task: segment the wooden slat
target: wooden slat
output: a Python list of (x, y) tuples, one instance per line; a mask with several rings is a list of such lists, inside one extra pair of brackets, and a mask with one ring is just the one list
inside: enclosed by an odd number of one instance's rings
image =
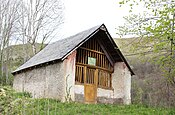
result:
[(109, 74), (109, 80), (110, 78), (109, 82), (110, 80), (109, 85), (109, 87), (112, 87), (112, 80), (111, 82), (112, 78), (111, 74)]
[(113, 72), (113, 69), (111, 70), (104, 68), (96, 66), (86, 64), (78, 63), (77, 61), (76, 65), (86, 66), (89, 67), (97, 69), (99, 69), (107, 71), (111, 73)]
[(78, 48), (86, 50), (97, 53), (105, 55), (103, 54), (105, 53), (101, 52), (91, 49), (89, 49), (84, 47), (80, 47)]
[(108, 71), (99, 70), (98, 76), (99, 74), (98, 79), (98, 86), (102, 87), (111, 88), (112, 88), (111, 81), (110, 82), (111, 78), (110, 80), (111, 73), (106, 72)]
[(82, 77), (81, 73), (83, 73), (81, 71), (82, 67), (79, 67), (79, 74), (80, 78), (79, 76), (80, 79), (79, 79), (82, 84)]
[(89, 78), (89, 82), (91, 85), (91, 80), (92, 74), (90, 68), (89, 71), (89, 76), (86, 76)]
[(77, 65), (77, 80), (79, 83), (79, 67)]
[(95, 76), (94, 80), (96, 80), (94, 82), (97, 88), (98, 86), (98, 72), (99, 72), (97, 68), (95, 71), (95, 75), (94, 78)]
[(86, 74), (87, 67), (85, 65), (84, 70), (84, 83), (86, 83), (86, 78), (87, 72)]
[[(76, 71), (75, 78), (76, 82), (79, 82), (80, 84), (84, 82), (85, 83), (97, 84), (100, 87), (107, 88), (111, 88), (112, 86), (112, 81), (111, 83), (112, 78), (111, 75), (113, 71), (113, 68), (109, 60), (107, 59), (110, 57), (106, 57), (105, 53), (104, 52), (104, 47), (102, 51), (101, 45), (96, 41), (98, 40), (92, 39), (89, 40), (79, 48), (77, 49), (76, 66)], [(87, 61), (88, 57), (91, 57), (96, 58), (96, 64), (95, 66), (87, 64), (88, 60)], [(98, 73), (95, 72), (98, 68)], [(96, 77), (96, 73), (97, 75), (97, 78), (94, 77)], [(98, 79), (97, 81), (95, 80)]]
[(75, 78), (76, 82), (84, 83), (83, 78), (84, 80), (83, 76), (84, 66), (78, 65), (76, 65), (76, 71), (75, 76), (76, 74)]
[(105, 54), (99, 44), (95, 39), (91, 39), (88, 41), (83, 45), (79, 48), (78, 47), (78, 52), (77, 57), (78, 55), (78, 61), (76, 61), (84, 64), (87, 64), (87, 57), (92, 57), (96, 58), (97, 62), (97, 66), (109, 69), (111, 69), (111, 66), (108, 59), (105, 55)]

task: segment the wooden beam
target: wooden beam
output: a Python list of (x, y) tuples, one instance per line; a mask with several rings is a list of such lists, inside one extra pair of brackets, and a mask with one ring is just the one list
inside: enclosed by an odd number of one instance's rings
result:
[(80, 49), (82, 49), (96, 53), (104, 55), (106, 55), (102, 52), (101, 52), (87, 48), (83, 47), (80, 47)]
[(113, 60), (111, 55), (107, 52), (105, 47), (103, 45), (99, 39), (96, 40), (98, 41), (100, 46), (104, 52), (112, 66), (114, 66), (114, 60)]
[(76, 62), (76, 65), (79, 65), (88, 67), (96, 69), (99, 69), (110, 72), (111, 74), (114, 70), (112, 67), (112, 70), (111, 70), (104, 68), (100, 67), (87, 64), (80, 63)]

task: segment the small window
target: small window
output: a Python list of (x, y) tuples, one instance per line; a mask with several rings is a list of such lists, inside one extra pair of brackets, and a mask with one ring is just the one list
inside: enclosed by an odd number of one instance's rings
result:
[(90, 57), (88, 57), (88, 64), (91, 65), (96, 66), (96, 58)]

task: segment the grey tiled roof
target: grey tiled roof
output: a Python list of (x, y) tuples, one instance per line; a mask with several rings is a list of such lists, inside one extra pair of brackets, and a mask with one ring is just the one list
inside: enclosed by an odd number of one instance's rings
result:
[(75, 35), (58, 41), (48, 45), (42, 50), (30, 59), (25, 63), (18, 68), (14, 71), (12, 73), (20, 71), (24, 69), (25, 69), (41, 64), (56, 60), (62, 59), (77, 47), (82, 41), (87, 40), (87, 38), (98, 30), (102, 25), (99, 25), (94, 27), (79, 33)]

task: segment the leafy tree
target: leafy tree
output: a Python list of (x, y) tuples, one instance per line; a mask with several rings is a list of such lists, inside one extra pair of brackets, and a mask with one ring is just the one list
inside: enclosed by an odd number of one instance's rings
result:
[[(159, 99), (166, 99), (166, 102), (162, 102), (167, 106), (173, 106), (175, 93), (174, 91), (175, 85), (175, 32), (175, 21), (175, 4), (174, 0), (123, 0), (118, 3), (122, 6), (127, 5), (131, 8), (129, 9), (130, 15), (123, 18), (127, 19), (126, 20), (126, 23), (118, 28), (118, 33), (120, 36), (131, 35), (135, 37), (136, 38), (132, 40), (130, 44), (131, 48), (130, 48), (134, 53), (142, 55), (140, 57), (144, 59), (146, 59), (146, 61), (150, 61), (158, 65), (161, 69), (166, 81), (163, 89), (159, 89), (156, 87), (151, 87), (153, 88), (163, 92), (167, 94), (165, 95), (158, 95), (156, 94), (157, 97), (162, 97)], [(142, 10), (145, 10), (140, 14), (135, 14), (135, 8), (136, 6), (141, 4), (142, 6)], [(153, 76), (153, 77), (157, 77), (160, 75), (155, 75), (157, 76)], [(162, 80), (159, 85), (163, 83), (164, 84)], [(143, 56), (146, 56), (146, 58), (143, 58)], [(155, 83), (156, 85), (156, 81), (152, 81)], [(141, 9), (136, 9), (139, 10)]]
[[(165, 77), (166, 77), (169, 84), (175, 85), (175, 32), (175, 1), (173, 0), (123, 0), (118, 3), (122, 6), (123, 5), (129, 5), (130, 7), (130, 15), (126, 17), (123, 17), (126, 19), (126, 23), (118, 28), (118, 33), (120, 36), (129, 35), (133, 35), (137, 37), (137, 41), (133, 42), (134, 44), (132, 50), (141, 54), (145, 54), (145, 52), (141, 53), (142, 51), (146, 51), (146, 53), (153, 52), (153, 55), (148, 59), (153, 62), (159, 65), (163, 72)], [(141, 14), (134, 14), (134, 6), (140, 5), (138, 4), (143, 4), (145, 11)]]

